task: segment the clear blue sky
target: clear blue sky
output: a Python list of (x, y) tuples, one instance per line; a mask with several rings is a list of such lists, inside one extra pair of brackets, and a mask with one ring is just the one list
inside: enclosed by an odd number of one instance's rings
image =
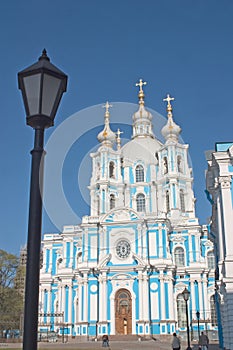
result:
[[(0, 80), (1, 146), (1, 225), (0, 248), (18, 254), (21, 246), (25, 244), (27, 235), (30, 165), (30, 151), (33, 146), (33, 130), (25, 124), (25, 115), (20, 91), (17, 86), (17, 72), (37, 61), (43, 48), (47, 49), (52, 62), (69, 75), (68, 92), (63, 97), (55, 122), (55, 126), (46, 132), (46, 141), (62, 122), (81, 109), (103, 103), (107, 100), (132, 103), (137, 103), (137, 91), (134, 85), (138, 78), (144, 78), (148, 83), (146, 90), (146, 105), (161, 114), (166, 115), (163, 99), (168, 92), (175, 97), (174, 108), (174, 119), (182, 128), (182, 136), (185, 142), (189, 144), (194, 174), (194, 188), (197, 201), (197, 214), (202, 224), (210, 214), (210, 207), (205, 197), (205, 170), (207, 166), (204, 154), (205, 150), (213, 149), (216, 141), (233, 141), (233, 105), (232, 101), (233, 89), (233, 20), (233, 0), (148, 0), (143, 2), (138, 0), (116, 1), (41, 0), (36, 2), (31, 0), (1, 0), (0, 5), (0, 32), (1, 54)], [(64, 183), (67, 199), (79, 216), (88, 214), (88, 208), (76, 193), (68, 189), (68, 185)], [(64, 181), (75, 178), (80, 160), (79, 147), (70, 154), (69, 176), (64, 176)], [(95, 142), (95, 134), (99, 131), (98, 127), (89, 133), (82, 150), (88, 151), (87, 143), (91, 148)], [(46, 215), (44, 215), (43, 232), (56, 231)], [(101, 115), (99, 121), (93, 120), (93, 128), (102, 122)], [(69, 223), (64, 216), (64, 225)], [(86, 122), (80, 117), (81, 124)]]

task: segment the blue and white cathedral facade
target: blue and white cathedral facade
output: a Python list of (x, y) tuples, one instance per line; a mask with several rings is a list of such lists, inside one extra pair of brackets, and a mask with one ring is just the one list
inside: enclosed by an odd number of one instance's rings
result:
[(132, 139), (121, 147), (120, 132), (115, 133), (111, 130), (109, 104), (105, 105), (104, 127), (97, 137), (100, 144), (98, 150), (90, 155), (92, 159), (92, 171), (89, 188), (91, 202), (89, 215), (83, 217), (81, 224), (74, 226), (65, 226), (62, 232), (55, 234), (45, 234), (42, 244), (43, 260), (40, 277), (40, 304), (39, 330), (51, 330), (77, 337), (99, 337), (104, 334), (115, 335), (136, 335), (140, 337), (162, 336), (178, 332), (186, 332), (185, 302), (182, 293), (185, 288), (191, 293), (188, 302), (190, 332), (197, 332), (197, 310), (200, 314), (199, 319), (200, 330), (216, 330), (215, 293), (215, 268), (214, 247), (209, 237), (208, 227), (200, 225), (195, 213), (195, 200), (192, 187), (193, 183), (192, 172), (188, 160), (188, 145), (178, 142), (181, 129), (173, 120), (171, 98), (167, 94), (167, 123), (161, 130), (165, 143), (160, 142), (154, 135), (152, 124), (152, 114), (146, 109), (144, 101), (143, 82), (139, 81), (139, 106), (132, 118)]

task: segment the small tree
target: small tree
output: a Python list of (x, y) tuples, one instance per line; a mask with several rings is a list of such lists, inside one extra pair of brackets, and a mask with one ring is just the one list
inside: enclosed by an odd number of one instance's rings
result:
[(23, 273), (21, 268), (19, 266), (19, 259), (18, 257), (3, 250), (0, 250), (0, 330), (15, 329), (19, 329), (20, 325), (20, 318), (22, 313), (23, 307), (23, 295), (19, 291), (16, 281), (16, 277), (20, 272), (20, 276)]

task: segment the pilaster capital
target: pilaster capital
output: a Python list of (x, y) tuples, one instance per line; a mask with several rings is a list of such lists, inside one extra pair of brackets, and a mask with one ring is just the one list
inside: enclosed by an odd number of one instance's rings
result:
[(221, 187), (221, 189), (229, 189), (231, 185), (232, 180), (231, 176), (220, 176), (218, 179), (219, 183)]

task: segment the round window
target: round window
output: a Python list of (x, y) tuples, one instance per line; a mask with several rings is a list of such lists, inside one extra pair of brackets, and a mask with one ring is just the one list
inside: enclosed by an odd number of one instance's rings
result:
[(116, 248), (116, 255), (117, 253), (118, 257), (123, 258), (127, 258), (129, 256), (131, 248), (130, 250), (130, 243), (128, 241), (124, 240), (121, 240), (117, 243)]

